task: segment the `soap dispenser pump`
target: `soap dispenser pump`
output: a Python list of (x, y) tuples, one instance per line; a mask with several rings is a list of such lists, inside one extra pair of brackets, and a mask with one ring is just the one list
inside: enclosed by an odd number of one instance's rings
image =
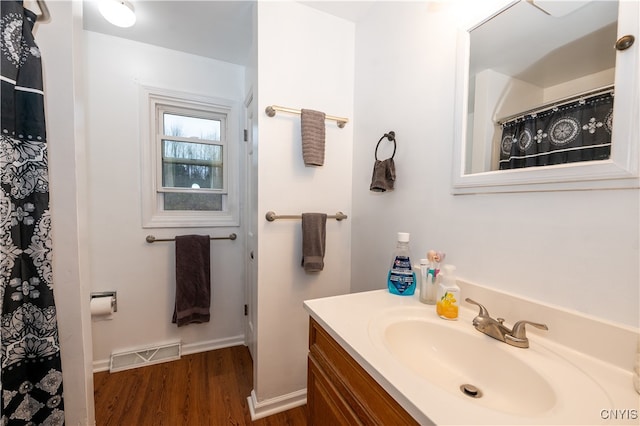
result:
[(438, 290), (436, 308), (436, 312), (441, 318), (449, 320), (457, 320), (458, 316), (460, 295), (460, 289), (456, 283), (455, 270), (456, 269), (454, 265), (444, 265), (444, 272), (440, 283), (438, 286)]

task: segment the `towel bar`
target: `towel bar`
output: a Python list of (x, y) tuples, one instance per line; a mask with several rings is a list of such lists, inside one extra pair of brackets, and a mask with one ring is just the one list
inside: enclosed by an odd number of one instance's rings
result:
[[(267, 116), (272, 117), (276, 115), (276, 111), (286, 112), (301, 115), (301, 110), (285, 107), (274, 105), (265, 107), (265, 112)], [(348, 118), (336, 117), (338, 116), (325, 115), (325, 119), (330, 120), (336, 121), (339, 128), (344, 128), (345, 124), (349, 122)]]
[[(175, 238), (164, 239), (156, 238), (156, 237), (152, 235), (148, 235), (146, 238), (146, 242), (149, 243), (160, 242), (175, 241)], [(228, 236), (224, 237), (210, 237), (210, 240), (226, 240), (224, 239), (232, 240), (236, 240), (238, 236), (234, 233), (232, 233)]]
[[(265, 216), (267, 221), (272, 222), (277, 219), (301, 219), (302, 215), (276, 215), (276, 213), (272, 211), (268, 211)], [(338, 212), (334, 215), (328, 215), (327, 218), (330, 219), (335, 219), (338, 221), (340, 221), (348, 218), (348, 216), (341, 212)]]

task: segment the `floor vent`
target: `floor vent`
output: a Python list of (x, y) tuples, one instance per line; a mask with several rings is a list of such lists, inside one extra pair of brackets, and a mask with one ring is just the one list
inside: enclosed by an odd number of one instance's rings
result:
[(169, 361), (176, 360), (181, 358), (181, 346), (180, 342), (143, 349), (113, 354), (112, 353), (110, 361), (110, 372), (115, 372), (135, 368), (156, 364)]

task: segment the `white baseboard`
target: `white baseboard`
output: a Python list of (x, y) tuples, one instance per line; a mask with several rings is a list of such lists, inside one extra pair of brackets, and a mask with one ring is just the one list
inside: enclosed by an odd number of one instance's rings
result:
[(108, 371), (110, 367), (110, 360), (108, 357), (107, 359), (99, 360), (93, 362), (93, 373)]
[(225, 338), (211, 340), (207, 341), (185, 344), (183, 344), (182, 349), (182, 354), (186, 355), (220, 349), (234, 346), (243, 345), (245, 344), (244, 335), (238, 335)]
[(294, 408), (306, 404), (307, 394), (306, 388), (301, 390), (259, 402), (256, 397), (255, 390), (251, 390), (251, 394), (247, 399), (252, 421)]
[[(245, 344), (244, 335), (238, 335), (229, 337), (200, 342), (186, 344), (182, 345), (182, 349), (181, 351), (182, 355), (187, 355), (197, 353)], [(93, 372), (95, 373), (105, 371), (109, 371), (110, 365), (110, 358), (100, 360), (93, 361)], [(148, 345), (153, 347), (153, 344)]]

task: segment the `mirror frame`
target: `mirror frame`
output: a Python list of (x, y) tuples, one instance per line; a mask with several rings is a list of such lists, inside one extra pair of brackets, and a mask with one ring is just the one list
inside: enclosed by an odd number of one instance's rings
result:
[(639, 59), (640, 39), (637, 34), (640, 27), (640, 1), (619, 1), (617, 38), (627, 34), (633, 34), (636, 38), (636, 42), (630, 49), (616, 52), (615, 87), (611, 157), (607, 160), (572, 163), (549, 166), (493, 171), (470, 174), (465, 174), (465, 169), (469, 79), (470, 45), (470, 30), (488, 21), (517, 2), (511, 3), (472, 27), (458, 31), (455, 102), (452, 194), (546, 191), (607, 189), (640, 188), (639, 164), (640, 160), (639, 142), (640, 136), (640, 68)]

